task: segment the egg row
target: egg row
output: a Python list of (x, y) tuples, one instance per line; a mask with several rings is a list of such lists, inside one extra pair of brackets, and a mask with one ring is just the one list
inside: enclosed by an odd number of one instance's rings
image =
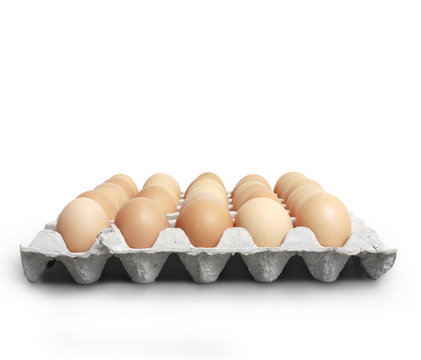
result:
[[(322, 246), (342, 246), (351, 234), (351, 224), (348, 212), (340, 200), (324, 191), (318, 183), (297, 172), (291, 172), (281, 176), (272, 190), (267, 180), (256, 174), (246, 175), (235, 185), (229, 200), (224, 183), (215, 173), (203, 173), (191, 182), (184, 193), (184, 198), (174, 226), (185, 232), (194, 247), (215, 247), (226, 229), (235, 226), (247, 229), (257, 246), (268, 247), (279, 246), (293, 225), (290, 215), (296, 217), (296, 226), (309, 226)], [(65, 207), (58, 218), (57, 230), (62, 236), (70, 252), (81, 252), (89, 250), (100, 231), (110, 226), (108, 220), (113, 220), (123, 235), (128, 245), (133, 248), (147, 248), (153, 245), (160, 231), (170, 226), (166, 214), (176, 212), (180, 201), (181, 189), (175, 179), (165, 174), (156, 174), (147, 179), (141, 191), (137, 189), (136, 183), (127, 175), (117, 174), (92, 190), (82, 194)], [(229, 210), (230, 199), (235, 212), (235, 221)]]
[[(256, 174), (247, 175), (238, 182), (231, 193), (234, 209), (238, 209), (236, 219), (242, 217), (242, 213), (248, 209), (255, 206), (250, 199), (256, 197), (264, 197), (273, 200), (282, 202), (291, 217), (295, 217), (295, 226), (302, 226), (311, 229), (322, 246), (329, 247), (339, 247), (343, 246), (351, 234), (351, 222), (349, 213), (343, 203), (335, 196), (325, 192), (319, 183), (298, 172), (289, 172), (279, 177), (272, 192), (266, 179)], [(261, 211), (264, 215), (253, 213), (254, 219), (262, 220), (261, 225), (269, 216), (269, 212), (262, 207)], [(256, 230), (251, 228), (247, 222), (242, 222), (240, 226), (245, 227), (253, 237)], [(269, 231), (263, 232), (264, 227), (259, 225), (262, 237), (269, 239), (270, 235)]]
[[(81, 252), (88, 251), (94, 242), (99, 232), (109, 227), (109, 220), (116, 220), (117, 216), (126, 213), (126, 209), (123, 213), (121, 210), (133, 200), (139, 198), (148, 199), (154, 206), (158, 208), (158, 214), (176, 212), (180, 197), (181, 191), (177, 182), (170, 176), (166, 174), (155, 174), (146, 180), (142, 189), (138, 192), (138, 187), (133, 179), (127, 175), (123, 174), (117, 174), (91, 190), (84, 192), (66, 206), (60, 214), (57, 223), (57, 230), (62, 236), (69, 251), (74, 252)], [(150, 216), (157, 218), (153, 213)]]
[(108, 220), (114, 220), (119, 209), (129, 200), (135, 197), (145, 197), (157, 201), (166, 213), (176, 212), (180, 197), (180, 189), (178, 184), (173, 178), (166, 174), (156, 174), (147, 179), (141, 191), (138, 191), (138, 187), (132, 178), (124, 174), (117, 174), (96, 187), (92, 190), (87, 191), (79, 195), (78, 198), (89, 198), (96, 201), (103, 209), (107, 216)]

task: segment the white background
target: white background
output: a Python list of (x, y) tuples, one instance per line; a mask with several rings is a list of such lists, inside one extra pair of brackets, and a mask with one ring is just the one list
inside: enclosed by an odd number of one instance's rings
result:
[[(309, 359), (414, 358), (419, 355), (420, 289), (420, 188), (421, 10), (419, 1), (193, 1), (13, 1), (0, 1), (0, 118), (2, 251), (1, 264), (1, 351), (7, 358), (62, 359), (172, 358), (177, 359), (218, 358), (281, 358), (300, 357)], [(202, 171), (214, 171), (222, 177), (229, 189), (246, 173), (259, 173), (274, 184), (279, 176), (290, 170), (300, 171), (321, 183), (326, 190), (340, 197), (349, 209), (376, 230), (385, 244), (399, 249), (394, 269), (375, 282), (360, 276), (340, 277), (336, 283), (324, 284), (310, 279), (308, 275), (284, 277), (271, 284), (261, 284), (245, 279), (228, 279), (206, 286), (179, 279), (158, 281), (150, 285), (137, 285), (122, 279), (104, 279), (93, 286), (79, 286), (65, 280), (30, 283), (24, 277), (20, 264), (19, 243), (28, 244), (45, 223), (54, 219), (68, 201), (120, 171), (132, 176), (140, 186), (154, 172), (166, 172), (174, 176), (183, 188)]]

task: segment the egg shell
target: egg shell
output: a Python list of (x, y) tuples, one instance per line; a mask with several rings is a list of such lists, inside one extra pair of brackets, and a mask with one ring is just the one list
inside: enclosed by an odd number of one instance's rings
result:
[(215, 201), (225, 207), (228, 205), (217, 196), (208, 192), (199, 192), (190, 196), (186, 199), (184, 201), (180, 209), (180, 212), (190, 203), (194, 201), (201, 200), (199, 199), (206, 200)]
[(289, 197), (292, 193), (293, 192), (301, 187), (308, 185), (310, 185), (318, 187), (322, 190), (323, 190), (322, 186), (317, 182), (315, 180), (306, 178), (307, 179), (301, 179), (296, 181), (290, 186), (285, 194), (284, 199), (285, 203), (287, 201)]
[(198, 185), (193, 187), (192, 187), (186, 197), (186, 199), (189, 199), (189, 197), (195, 194), (205, 192), (212, 194), (217, 197), (224, 203), (228, 206), (228, 199), (225, 193), (224, 195), (219, 188), (212, 186), (202, 185)]
[(223, 182), (219, 176), (212, 172), (205, 172), (198, 176), (198, 178), (210, 178), (218, 182), (224, 189), (225, 191), (225, 186)]
[(233, 221), (228, 209), (224, 206), (213, 200), (200, 199), (192, 202), (183, 208), (180, 212), (175, 225), (177, 228), (181, 228), (186, 234), (192, 245), (196, 247), (215, 247), (218, 243), (222, 235), (226, 229), (233, 227)]
[(102, 207), (105, 212), (107, 216), (108, 220), (114, 220), (117, 213), (117, 210), (110, 199), (104, 194), (102, 192), (94, 190), (93, 190), (82, 193), (78, 197), (78, 198), (82, 197), (87, 198), (94, 200)]
[(190, 190), (190, 189), (196, 182), (200, 180), (201, 179), (197, 178), (191, 182), (188, 186), (184, 192), (184, 197), (186, 197), (186, 196)]
[(129, 183), (134, 194), (137, 194), (139, 190), (138, 189), (137, 185), (133, 179), (129, 176), (125, 174), (115, 174), (117, 175), (113, 175), (110, 179), (116, 179), (116, 178), (124, 180), (128, 183)]
[(242, 203), (244, 203), (244, 199), (251, 193), (258, 190), (265, 190), (272, 191), (266, 187), (263, 183), (254, 181), (248, 181), (250, 182), (243, 183), (238, 189), (233, 199), (232, 200), (233, 208), (234, 210), (238, 210)]
[(114, 183), (111, 183), (107, 182), (97, 186), (94, 190), (98, 191), (104, 194), (109, 198), (116, 208), (118, 211), (121, 207), (127, 200), (128, 202), (128, 197), (126, 193), (122, 187)]
[(282, 175), (277, 181), (274, 187), (274, 193), (278, 194), (279, 188), (282, 182), (283, 182), (289, 178), (300, 176), (306, 177), (304, 175), (298, 172), (292, 171)]
[(245, 176), (238, 181), (236, 185), (232, 191), (232, 195), (234, 195), (239, 187), (245, 182), (252, 181), (256, 181), (260, 182), (264, 184), (271, 190), (271, 187), (269, 183), (266, 179), (261, 176), (257, 174), (251, 174)]
[[(220, 179), (216, 176), (215, 174), (216, 178), (206, 175), (206, 174), (210, 174), (208, 173), (204, 173), (199, 176), (192, 181), (187, 188), (184, 193), (185, 197), (187, 195), (191, 187), (192, 187), (198, 182), (202, 180), (206, 180), (206, 179), (215, 181), (221, 186), (225, 193), (226, 193), (226, 190), (224, 185)], [(219, 179), (219, 181), (217, 180)]]
[(291, 219), (286, 211), (281, 204), (267, 198), (256, 198), (247, 202), (240, 208), (235, 217), (235, 226), (247, 229), (256, 245), (260, 247), (276, 247), (281, 245), (287, 234), (293, 227)]
[(136, 197), (143, 197), (148, 198), (157, 202), (161, 207), (166, 214), (171, 213), (177, 212), (177, 207), (175, 203), (173, 198), (170, 193), (161, 187), (157, 186), (148, 186), (139, 192)]
[(244, 200), (240, 201), (240, 203), (238, 205), (239, 208), (248, 201), (253, 199), (256, 198), (266, 198), (271, 199), (279, 203), (281, 203), (277, 196), (271, 191), (267, 190), (255, 190), (257, 191), (253, 191), (247, 195)]
[(156, 239), (161, 231), (169, 226), (167, 218), (164, 212), (157, 202), (148, 198), (142, 197), (137, 197), (130, 200), (118, 211), (115, 221), (115, 225), (121, 232), (128, 246), (132, 248), (149, 248), (155, 243)]
[(118, 185), (124, 190), (126, 194), (128, 199), (134, 198), (133, 197), (137, 194), (135, 193), (134, 193), (132, 188), (130, 184), (125, 180), (121, 178), (111, 178), (107, 180), (106, 179), (105, 183), (113, 183)]
[(201, 178), (193, 184), (190, 187), (185, 193), (185, 198), (189, 196), (190, 191), (197, 187), (210, 187), (218, 189), (223, 196), (227, 199), (228, 199), (226, 192), (226, 191), (223, 186), (216, 181), (212, 179), (206, 178)]
[(306, 179), (306, 176), (305, 176), (301, 174), (296, 174), (294, 173), (287, 177), (279, 184), (278, 189), (276, 192), (279, 198), (284, 199), (287, 192), (291, 185), (295, 182), (299, 180)]
[(304, 226), (310, 228), (313, 232), (321, 245), (327, 247), (342, 247), (345, 243), (351, 234), (351, 222), (349, 213), (343, 203), (336, 197), (330, 194), (324, 192), (309, 196), (298, 210), (296, 217), (296, 226)]
[(149, 185), (157, 185), (159, 184), (169, 186), (172, 190), (177, 200), (180, 198), (181, 190), (179, 185), (177, 181), (171, 176), (167, 174), (163, 173), (158, 173), (149, 177), (146, 181), (143, 187), (145, 188)]
[(145, 189), (151, 186), (158, 187), (162, 188), (164, 190), (170, 194), (174, 204), (177, 206), (179, 205), (180, 201), (180, 197), (176, 195), (174, 191), (170, 186), (165, 183), (159, 182), (155, 183), (150, 183), (144, 186), (143, 189)]
[(238, 186), (235, 193), (231, 193), (231, 197), (233, 201), (234, 202), (240, 193), (249, 187), (253, 185), (258, 185), (262, 186), (262, 189), (266, 189), (269, 191), (271, 191), (271, 189), (261, 182), (259, 181), (251, 180), (249, 181), (243, 182), (242, 184)]
[(292, 192), (288, 199), (286, 203), (286, 207), (290, 212), (290, 216), (295, 217), (297, 213), (299, 208), (300, 208), (307, 198), (317, 193), (325, 192), (320, 187), (312, 185), (307, 185), (302, 187), (301, 187)]
[(73, 200), (63, 209), (58, 218), (56, 229), (58, 233), (60, 233), (66, 245), (67, 249), (71, 252), (86, 252), (91, 248), (100, 232), (109, 227), (107, 216), (103, 208), (93, 199), (85, 197), (80, 197)]

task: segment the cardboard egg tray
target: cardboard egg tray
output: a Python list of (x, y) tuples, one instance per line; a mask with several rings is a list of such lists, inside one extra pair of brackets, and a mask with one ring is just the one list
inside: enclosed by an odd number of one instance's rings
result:
[[(90, 250), (83, 253), (72, 253), (68, 251), (62, 237), (56, 230), (56, 221), (47, 224), (28, 246), (20, 246), (23, 269), (28, 280), (33, 282), (38, 280), (51, 261), (58, 260), (64, 264), (76, 283), (91, 284), (98, 280), (107, 261), (112, 256), (118, 257), (132, 280), (138, 283), (150, 283), (156, 279), (170, 254), (176, 253), (195, 282), (208, 283), (216, 281), (231, 256), (235, 254), (240, 254), (249, 271), (255, 280), (262, 282), (272, 282), (278, 278), (290, 258), (296, 255), (302, 257), (310, 273), (315, 279), (325, 282), (334, 282), (351, 256), (359, 257), (361, 265), (370, 278), (377, 279), (393, 266), (398, 250), (385, 248), (374, 231), (365, 225), (363, 221), (350, 214), (352, 225), (352, 234), (343, 247), (324, 247), (320, 245), (310, 228), (299, 227), (291, 229), (280, 247), (257, 247), (247, 230), (243, 228), (229, 228), (223, 234), (217, 246), (213, 248), (197, 248), (192, 245), (183, 230), (174, 227), (179, 212), (167, 215), (171, 227), (161, 231), (155, 243), (151, 248), (141, 249), (133, 249), (128, 246), (118, 228), (111, 221), (111, 227), (101, 232)], [(235, 212), (230, 213), (235, 217)]]

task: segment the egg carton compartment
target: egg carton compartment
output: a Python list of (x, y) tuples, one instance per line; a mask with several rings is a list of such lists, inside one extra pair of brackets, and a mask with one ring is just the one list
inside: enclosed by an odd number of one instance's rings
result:
[[(213, 248), (197, 248), (192, 245), (183, 230), (174, 227), (178, 213), (168, 214), (170, 227), (161, 231), (152, 248), (134, 249), (129, 247), (118, 228), (111, 222), (111, 227), (101, 232), (90, 250), (83, 253), (72, 253), (68, 251), (61, 235), (55, 231), (56, 221), (47, 224), (27, 247), (21, 245), (21, 256), (24, 272), (29, 281), (37, 281), (52, 260), (62, 261), (76, 283), (91, 284), (98, 280), (107, 261), (112, 256), (118, 257), (132, 280), (138, 283), (149, 283), (154, 281), (158, 276), (169, 255), (173, 253), (177, 254), (194, 281), (200, 283), (215, 282), (231, 256), (239, 254), (255, 280), (262, 282), (273, 282), (278, 278), (290, 258), (296, 255), (302, 257), (310, 273), (315, 279), (325, 282), (334, 282), (351, 256), (359, 256), (361, 265), (370, 279), (377, 279), (385, 273), (393, 266), (398, 250), (385, 248), (374, 231), (365, 225), (363, 221), (351, 214), (352, 234), (343, 247), (324, 247), (320, 245), (312, 231), (304, 227), (298, 227), (290, 230), (280, 247), (257, 247), (247, 230), (243, 228), (229, 228), (223, 234), (217, 246)], [(235, 217), (235, 212), (230, 213)]]
[(102, 242), (101, 233), (89, 251), (81, 253), (73, 253), (68, 250), (62, 237), (55, 229), (57, 221), (46, 224), (44, 229), (40, 231), (32, 241), (28, 247), (20, 246), (22, 264), (25, 275), (29, 281), (34, 282), (38, 280), (41, 275), (46, 269), (51, 261), (58, 260), (63, 263), (75, 282), (82, 284), (88, 284), (96, 282), (100, 277), (103, 269), (107, 261), (112, 255), (107, 248)]

